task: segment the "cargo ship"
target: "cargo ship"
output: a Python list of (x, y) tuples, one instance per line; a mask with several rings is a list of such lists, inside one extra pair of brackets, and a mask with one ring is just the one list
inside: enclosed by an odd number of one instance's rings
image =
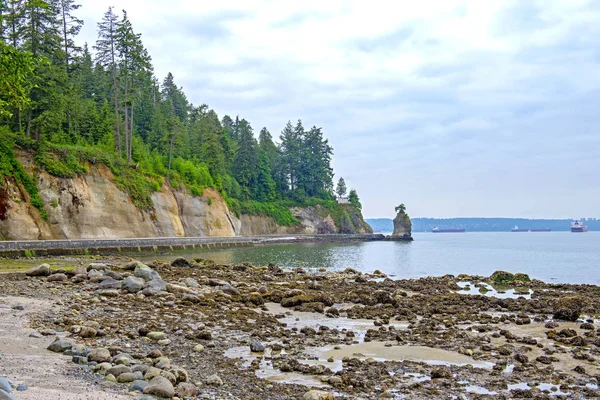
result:
[(571, 223), (571, 229), (570, 227), (571, 232), (576, 233), (588, 232), (588, 227), (578, 220)]
[(432, 230), (433, 233), (461, 233), (466, 231), (466, 229), (464, 228), (451, 228), (441, 229), (438, 227), (434, 227)]
[(551, 228), (532, 229), (522, 229), (517, 226), (515, 226), (512, 230), (511, 228), (511, 232), (551, 232)]

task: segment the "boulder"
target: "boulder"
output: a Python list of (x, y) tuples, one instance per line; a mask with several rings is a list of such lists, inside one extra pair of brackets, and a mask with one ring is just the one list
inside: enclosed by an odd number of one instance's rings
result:
[(175, 391), (173, 386), (170, 381), (165, 378), (161, 376), (156, 376), (150, 380), (143, 390), (143, 393), (163, 398), (171, 398), (175, 396)]
[(26, 275), (31, 276), (46, 276), (50, 275), (50, 265), (48, 264), (40, 264), (40, 265), (33, 267), (26, 271)]
[(553, 309), (554, 314), (553, 318), (561, 320), (571, 321), (575, 322), (579, 317), (583, 309), (584, 305), (584, 299), (580, 296), (570, 296), (559, 298), (555, 303)]
[(49, 276), (47, 279), (48, 282), (59, 282), (66, 281), (68, 278), (66, 274), (62, 273), (57, 273)]
[(256, 339), (252, 339), (250, 345), (251, 352), (264, 352), (265, 348), (265, 347), (261, 342)]
[(190, 383), (184, 382), (182, 382), (177, 385), (176, 392), (179, 397), (189, 397), (194, 398), (197, 396), (198, 392), (198, 388), (194, 385)]
[(143, 392), (143, 391), (147, 385), (147, 382), (143, 380), (134, 380), (130, 386), (129, 387), (129, 391), (134, 392), (136, 391)]
[(99, 283), (98, 287), (101, 289), (119, 289), (121, 286), (121, 282), (109, 277), (108, 279), (105, 279)]
[(147, 281), (147, 289), (151, 289), (152, 291), (159, 292), (163, 292), (167, 290), (167, 285), (165, 281), (159, 278), (156, 278), (149, 281)]
[(176, 267), (188, 267), (191, 265), (185, 258), (181, 257), (177, 257), (171, 262), (171, 266)]
[(134, 272), (134, 276), (140, 278), (144, 279), (147, 283), (148, 282), (155, 279), (160, 279), (160, 275), (155, 271), (149, 267), (144, 265), (139, 265), (135, 268)]
[(136, 293), (143, 289), (145, 287), (146, 283), (146, 282), (143, 278), (139, 278), (134, 276), (129, 276), (122, 281), (121, 288), (131, 293)]
[(91, 362), (96, 362), (101, 363), (110, 361), (111, 357), (110, 351), (108, 349), (104, 348), (98, 348), (91, 351), (88, 356), (88, 360)]
[(47, 349), (54, 352), (61, 353), (72, 348), (74, 344), (73, 342), (68, 340), (57, 338), (56, 340), (49, 345)]
[(90, 263), (88, 267), (88, 271), (92, 270), (103, 271), (108, 269), (108, 265), (104, 263)]
[(207, 385), (216, 386), (221, 386), (223, 385), (223, 381), (222, 380), (217, 374), (213, 374), (207, 378), (205, 382)]

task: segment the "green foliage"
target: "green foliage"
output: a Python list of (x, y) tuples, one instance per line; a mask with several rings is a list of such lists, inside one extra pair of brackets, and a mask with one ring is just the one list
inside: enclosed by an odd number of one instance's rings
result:
[(241, 214), (258, 215), (267, 216), (273, 218), (280, 226), (293, 226), (299, 224), (299, 222), (292, 214), (287, 206), (284, 202), (261, 202), (251, 200), (247, 201), (239, 202), (239, 211)]
[(4, 187), (6, 180), (11, 178), (15, 180), (18, 184), (22, 184), (29, 195), (31, 204), (39, 210), (41, 216), (45, 221), (47, 218), (47, 214), (43, 207), (43, 203), (39, 195), (35, 177), (32, 177), (27, 174), (18, 160), (16, 159), (12, 148), (14, 144), (11, 139), (10, 135), (0, 130), (0, 134), (2, 134), (3, 139), (0, 143), (0, 187)]
[(395, 212), (398, 213), (405, 213), (406, 211), (406, 207), (404, 203), (401, 203), (399, 206), (395, 207)]
[(357, 209), (360, 210), (362, 210), (362, 205), (355, 189), (351, 189), (349, 193), (349, 195), (348, 199), (349, 203)]
[(87, 168), (79, 162), (76, 156), (67, 150), (66, 150), (61, 153), (50, 152), (47, 147), (43, 146), (38, 151), (35, 157), (36, 163), (50, 174), (62, 178), (70, 178), (74, 177), (78, 174), (82, 174), (87, 172)]
[(139, 208), (143, 210), (151, 210), (154, 206), (151, 196), (153, 192), (160, 190), (160, 183), (153, 179), (129, 167), (120, 169), (120, 174), (115, 177), (115, 182), (120, 189), (126, 191), (130, 196), (134, 204)]
[(342, 176), (340, 178), (338, 181), (336, 188), (336, 193), (340, 198), (345, 196), (347, 189), (345, 182), (345, 181)]
[(32, 79), (36, 62), (31, 53), (20, 51), (13, 46), (5, 45), (3, 40), (0, 40), (0, 117), (12, 117), (11, 109), (17, 109), (21, 110), (27, 106), (30, 102), (28, 95), (29, 91), (33, 88)]

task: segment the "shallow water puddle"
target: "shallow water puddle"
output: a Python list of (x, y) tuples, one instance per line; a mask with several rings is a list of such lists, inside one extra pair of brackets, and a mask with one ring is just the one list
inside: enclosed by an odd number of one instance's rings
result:
[[(374, 320), (366, 319), (353, 319), (346, 317), (328, 317), (324, 314), (309, 312), (296, 311), (283, 307), (277, 303), (267, 303), (265, 305), (271, 315), (278, 315), (285, 314), (284, 318), (278, 318), (278, 321), (285, 323), (288, 329), (296, 328), (301, 329), (305, 327), (317, 328), (319, 326), (325, 326), (331, 329), (345, 330), (351, 330), (359, 333), (356, 339), (362, 341), (367, 330), (377, 328), (374, 324)], [(388, 326), (392, 326), (397, 329), (406, 329), (409, 323), (392, 322)]]
[(335, 349), (331, 347), (320, 348), (310, 353), (322, 359), (327, 359), (331, 357), (335, 360), (340, 360), (345, 357), (372, 358), (378, 361), (404, 361), (423, 362), (433, 365), (456, 365), (460, 366), (469, 364), (481, 368), (492, 368), (493, 363), (482, 361), (478, 361), (457, 352), (421, 346), (412, 346), (408, 345), (387, 347), (386, 342), (375, 341), (371, 342), (366, 342), (355, 345), (341, 345), (339, 349)]
[[(463, 289), (456, 293), (462, 294), (475, 295), (483, 295), (485, 296), (506, 299), (510, 298), (515, 299), (521, 297), (530, 300), (533, 292), (531, 289), (527, 289), (527, 291), (523, 291), (514, 289), (508, 289), (499, 291), (492, 286), (486, 283), (482, 282), (475, 284), (469, 283), (471, 282), (457, 282), (457, 285)], [(483, 291), (480, 291), (480, 287), (484, 289)]]
[(535, 386), (531, 387), (525, 382), (517, 384), (509, 384), (508, 389), (509, 391), (514, 389), (531, 390), (535, 387), (541, 391), (549, 391), (551, 396), (557, 396), (561, 395), (563, 396), (567, 396), (570, 394), (560, 390), (559, 386), (547, 383), (541, 383)]

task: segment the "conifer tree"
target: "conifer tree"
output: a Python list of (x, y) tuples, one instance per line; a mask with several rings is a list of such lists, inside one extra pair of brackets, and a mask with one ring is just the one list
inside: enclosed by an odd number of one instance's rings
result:
[(342, 176), (338, 181), (336, 188), (336, 192), (339, 198), (343, 198), (345, 196), (347, 189), (345, 182), (345, 181)]

